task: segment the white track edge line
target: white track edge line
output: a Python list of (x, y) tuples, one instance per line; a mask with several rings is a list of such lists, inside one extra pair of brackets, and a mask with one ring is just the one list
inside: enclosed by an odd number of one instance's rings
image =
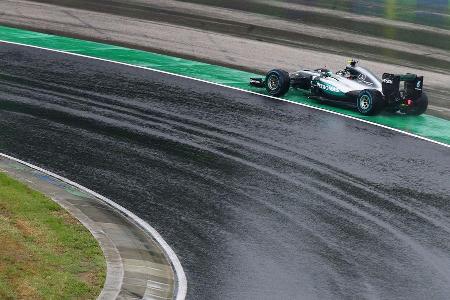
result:
[(175, 253), (158, 232), (146, 222), (130, 211), (111, 200), (87, 188), (68, 179), (58, 175), (52, 172), (6, 154), (0, 152), (0, 156), (27, 166), (38, 171), (62, 181), (98, 198), (128, 217), (138, 224), (141, 228), (149, 233), (158, 243), (162, 247), (175, 269), (178, 287), (177, 289), (176, 300), (181, 300), (185, 299), (187, 292), (187, 282), (185, 274), (181, 264)]
[(123, 65), (136, 68), (148, 70), (177, 77), (183, 78), (214, 85), (242, 92), (260, 96), (290, 103), (340, 116), (346, 118), (390, 130), (412, 137), (432, 143), (449, 148), (450, 148), (450, 145), (441, 142), (399, 129), (380, 124), (348, 115), (303, 103), (299, 103), (291, 100), (275, 97), (247, 90), (205, 80), (160, 70), (148, 67), (140, 66), (117, 61), (110, 60), (76, 53), (37, 46), (29, 45), (21, 43), (0, 40), (0, 42), (34, 48), (70, 55), (86, 58), (107, 62)]

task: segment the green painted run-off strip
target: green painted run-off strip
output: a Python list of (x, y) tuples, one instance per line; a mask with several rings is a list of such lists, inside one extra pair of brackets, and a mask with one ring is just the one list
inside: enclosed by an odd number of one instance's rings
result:
[[(130, 64), (178, 74), (251, 91), (261, 91), (248, 86), (249, 77), (259, 76), (254, 74), (224, 67), (153, 53), (116, 46), (93, 42), (34, 32), (13, 28), (0, 26), (0, 40), (52, 49)], [(293, 91), (285, 95), (286, 99), (299, 103), (303, 103), (348, 115), (398, 129), (443, 143), (450, 145), (450, 121), (429, 115), (415, 116), (409, 116), (387, 113), (372, 117), (366, 117), (352, 110), (324, 105), (309, 99), (297, 92)]]

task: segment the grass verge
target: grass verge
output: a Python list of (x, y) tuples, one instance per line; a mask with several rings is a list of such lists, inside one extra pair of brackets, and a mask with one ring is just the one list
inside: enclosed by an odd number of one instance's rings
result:
[(52, 200), (5, 175), (0, 172), (0, 299), (94, 299), (100, 294), (106, 275), (106, 263), (102, 252), (97, 242), (86, 228)]

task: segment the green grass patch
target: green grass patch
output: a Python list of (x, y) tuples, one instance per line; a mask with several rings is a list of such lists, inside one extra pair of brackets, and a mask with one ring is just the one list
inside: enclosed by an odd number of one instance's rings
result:
[(86, 228), (52, 200), (5, 175), (0, 172), (0, 299), (95, 299), (100, 293), (103, 286), (106, 274), (106, 263), (102, 252), (97, 242)]

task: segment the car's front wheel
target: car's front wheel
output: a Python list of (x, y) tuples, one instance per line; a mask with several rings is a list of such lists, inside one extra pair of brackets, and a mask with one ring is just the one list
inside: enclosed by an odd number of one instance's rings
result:
[(265, 79), (265, 83), (266, 89), (269, 95), (277, 97), (281, 97), (287, 93), (290, 87), (290, 78), (289, 73), (283, 70), (276, 69), (268, 72)]
[(357, 98), (357, 108), (360, 113), (364, 115), (375, 115), (379, 113), (383, 108), (384, 104), (383, 96), (380, 91), (367, 89), (360, 92)]

